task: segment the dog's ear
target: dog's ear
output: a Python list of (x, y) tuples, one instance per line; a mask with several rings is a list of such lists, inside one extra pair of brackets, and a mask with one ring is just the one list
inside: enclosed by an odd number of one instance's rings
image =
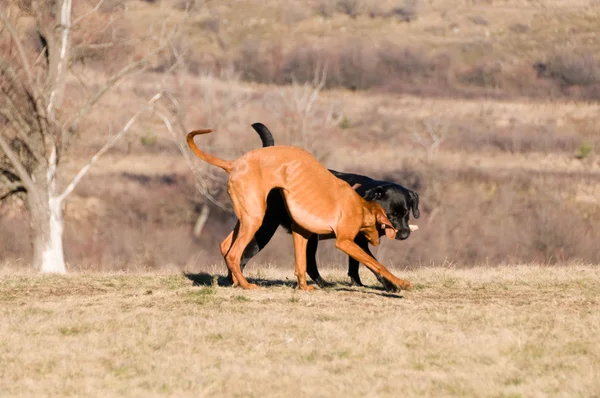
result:
[(395, 239), (396, 231), (389, 219), (387, 217), (385, 213), (382, 209), (378, 209), (376, 213), (376, 221), (377, 225), (380, 225), (380, 228), (383, 228), (388, 239), (394, 240)]
[(366, 191), (364, 198), (364, 199), (369, 201), (382, 199), (385, 195), (385, 191), (380, 185), (376, 187)]
[(419, 196), (415, 191), (409, 190), (408, 191), (410, 199), (410, 207), (412, 210), (413, 215), (416, 220), (420, 217), (420, 212), (418, 207), (419, 205)]

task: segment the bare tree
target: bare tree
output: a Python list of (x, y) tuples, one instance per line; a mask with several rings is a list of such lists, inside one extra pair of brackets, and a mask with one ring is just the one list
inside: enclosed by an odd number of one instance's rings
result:
[[(63, 203), (97, 159), (128, 131), (144, 111), (152, 110), (163, 94), (159, 93), (153, 96), (145, 107), (135, 114), (120, 132), (115, 135), (94, 155), (61, 191), (57, 185), (61, 162), (72, 142), (76, 138), (79, 124), (109, 90), (125, 76), (146, 66), (151, 58), (168, 45), (174, 34), (175, 28), (163, 37), (157, 47), (143, 58), (126, 66), (110, 77), (85, 102), (72, 116), (61, 113), (67, 78), (71, 67), (72, 42), (70, 33), (74, 25), (87, 17), (88, 13), (72, 21), (72, 0), (34, 0), (26, 7), (27, 2), (16, 1), (13, 5), (0, 5), (1, 34), (7, 35), (16, 50), (14, 58), (2, 53), (0, 59), (0, 200), (16, 194), (24, 199), (29, 215), (32, 238), (34, 267), (44, 272), (66, 273), (63, 249)], [(20, 7), (20, 11), (34, 16), (41, 42), (45, 45), (40, 55), (27, 50), (11, 19), (10, 12)], [(90, 12), (95, 12), (104, 0), (100, 0)]]
[(322, 152), (316, 153), (317, 148), (314, 133), (322, 134), (324, 129), (339, 125), (343, 117), (341, 104), (331, 104), (325, 112), (319, 113), (318, 104), (321, 92), (325, 85), (327, 76), (327, 68), (317, 66), (314, 75), (313, 81), (300, 84), (294, 79), (292, 86), (279, 88), (280, 100), (271, 106), (277, 113), (281, 114), (284, 121), (284, 127), (288, 135), (288, 142), (292, 145), (297, 145), (309, 151), (321, 161), (327, 155)]
[(420, 131), (415, 125), (413, 129), (413, 140), (424, 148), (427, 154), (427, 161), (431, 162), (432, 158), (438, 151), (441, 144), (444, 140), (447, 132), (447, 126), (446, 122), (435, 119), (421, 121), (421, 127)]
[[(162, 115), (163, 121), (172, 136), (174, 142), (179, 148), (190, 169), (196, 178), (197, 188), (202, 197), (202, 207), (193, 228), (193, 234), (196, 238), (201, 235), (210, 215), (211, 209), (211, 204), (226, 212), (233, 214), (233, 210), (229, 201), (220, 197), (224, 190), (227, 178), (205, 162), (198, 162), (189, 149), (185, 140), (188, 130), (185, 125), (185, 109), (193, 107), (195, 116), (215, 130), (220, 131), (234, 121), (238, 119), (241, 112), (250, 102), (250, 93), (246, 90), (241, 88), (239, 81), (240, 76), (231, 66), (222, 70), (216, 75), (211, 72), (204, 73), (199, 76), (190, 76), (185, 58), (178, 48), (172, 45), (171, 50), (176, 61), (170, 71), (173, 75), (179, 100), (170, 95), (166, 103), (169, 114), (176, 115), (177, 128), (172, 127), (169, 121)], [(202, 105), (198, 105), (198, 99), (189, 92), (199, 88), (202, 95), (200, 99)], [(208, 148), (211, 146), (216, 135), (210, 135), (202, 144)]]

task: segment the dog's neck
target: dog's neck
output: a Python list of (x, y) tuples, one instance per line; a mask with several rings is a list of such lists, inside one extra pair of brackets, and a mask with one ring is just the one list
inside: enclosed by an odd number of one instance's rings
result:
[(363, 218), (362, 227), (360, 231), (367, 239), (371, 245), (375, 246), (379, 245), (380, 241), (378, 228), (376, 218), (376, 212), (382, 209), (380, 205), (374, 202), (370, 202), (363, 199)]

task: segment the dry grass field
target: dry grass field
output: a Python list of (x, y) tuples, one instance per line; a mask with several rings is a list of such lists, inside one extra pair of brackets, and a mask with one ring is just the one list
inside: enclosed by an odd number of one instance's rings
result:
[(369, 288), (347, 287), (345, 276), (339, 271), (324, 269), (324, 276), (339, 283), (333, 288), (307, 293), (296, 291), (292, 269), (257, 268), (249, 273), (264, 288), (252, 292), (219, 285), (221, 266), (187, 274), (160, 272), (94, 273), (74, 272), (67, 276), (45, 276), (4, 267), (0, 271), (0, 396), (232, 396), (246, 397), (271, 396), (371, 396), (574, 397), (598, 397), (600, 392), (600, 267), (574, 264), (566, 266), (502, 266), (465, 269), (447, 268), (423, 268), (395, 273), (416, 283), (415, 290), (389, 295), (378, 288), (374, 277), (364, 275)]
[[(156, 115), (143, 114), (127, 134), (98, 161), (65, 202), (64, 242), (67, 276), (40, 275), (31, 269), (31, 232), (24, 191), (0, 200), (0, 397), (76, 396), (277, 397), (424, 397), (600, 397), (600, 126), (600, 2), (596, 0), (205, 0), (82, 0), (73, 2), (73, 18), (86, 18), (71, 29), (73, 49), (60, 119), (68, 120), (118, 70), (168, 43), (105, 94), (79, 126), (78, 139), (65, 148), (56, 182), (61, 191), (92, 156), (159, 92), (169, 93), (179, 104), (161, 103), (158, 109), (174, 121), (181, 119), (184, 129), (213, 128), (218, 131), (199, 140), (199, 145), (219, 157), (232, 159), (261, 144), (250, 124), (260, 121), (270, 128), (277, 144), (302, 146), (329, 168), (396, 182), (420, 193), (419, 230), (405, 241), (385, 242), (372, 253), (398, 276), (414, 282), (414, 290), (393, 295), (382, 290), (372, 275), (361, 268), (365, 288), (350, 287), (345, 272), (346, 257), (330, 241), (320, 243), (317, 259), (324, 277), (338, 284), (309, 293), (295, 290), (292, 237), (280, 230), (246, 270), (263, 289), (249, 291), (223, 286), (224, 267), (218, 245), (236, 223), (226, 191), (226, 176), (196, 159), (188, 164), (180, 151), (184, 133), (171, 133)], [(42, 44), (26, 0), (1, 1), (0, 9), (12, 21), (32, 61), (39, 66)], [(8, 29), (0, 25), (0, 58), (13, 62), (17, 53)], [(205, 210), (210, 213), (202, 231), (194, 231)], [(326, 66), (327, 74), (322, 86), (314, 83)], [(202, 194), (198, 186), (206, 187), (215, 201)]]

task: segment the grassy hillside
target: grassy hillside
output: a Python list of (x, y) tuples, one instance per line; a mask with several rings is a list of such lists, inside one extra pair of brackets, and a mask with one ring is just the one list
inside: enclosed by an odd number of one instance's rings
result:
[[(599, 44), (596, 28), (600, 22), (600, 7), (593, 1), (560, 2), (500, 1), (288, 1), (198, 2), (184, 19), (187, 1), (107, 0), (74, 31), (75, 52), (65, 113), (73, 112), (117, 68), (144, 55), (161, 41), (167, 28), (180, 23), (172, 48), (159, 53), (146, 68), (122, 81), (81, 125), (80, 138), (62, 161), (70, 176), (158, 90), (168, 90), (178, 99), (186, 128), (215, 128), (218, 132), (199, 141), (213, 154), (231, 159), (259, 145), (259, 139), (249, 126), (259, 120), (271, 129), (278, 144), (298, 145), (310, 151), (329, 168), (397, 181), (421, 194), (420, 230), (404, 242), (386, 242), (376, 252), (385, 264), (406, 267), (449, 263), (461, 265), (534, 262), (551, 263), (580, 259), (592, 263), (600, 262), (600, 250), (594, 238), (600, 234), (599, 96)], [(72, 268), (182, 267), (219, 261), (218, 245), (235, 223), (231, 214), (211, 204), (198, 192), (196, 180), (178, 149), (183, 137), (170, 135), (156, 117), (141, 118), (129, 135), (99, 161), (66, 204), (66, 257)], [(27, 216), (17, 195), (0, 205), (0, 252), (5, 258), (27, 267), (30, 255)], [(291, 237), (280, 233), (259, 260), (285, 265), (291, 260)], [(228, 207), (224, 175), (196, 162), (201, 176), (224, 207)], [(315, 90), (310, 81), (327, 64), (325, 86), (308, 112), (303, 102)], [(327, 242), (320, 252), (320, 262), (342, 264), (347, 260)], [(205, 203), (211, 210), (207, 226), (200, 237), (192, 236), (192, 228)], [(26, 17), (17, 26), (31, 46), (36, 41)], [(75, 16), (83, 15), (92, 6), (77, 2)]]

